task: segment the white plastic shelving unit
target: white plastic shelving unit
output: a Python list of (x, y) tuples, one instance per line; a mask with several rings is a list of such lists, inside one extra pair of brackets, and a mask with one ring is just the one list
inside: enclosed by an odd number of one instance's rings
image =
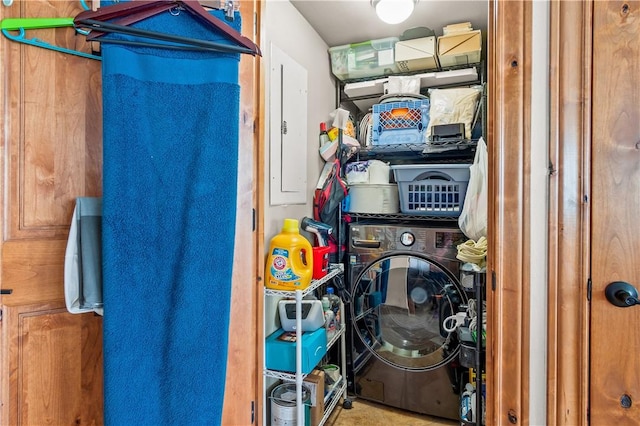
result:
[[(311, 284), (303, 290), (283, 291), (264, 288), (264, 296), (294, 297), (296, 302), (296, 373), (290, 373), (266, 369), (266, 357), (264, 355), (263, 376), (296, 383), (296, 392), (297, 426), (305, 426), (305, 411), (302, 402), (302, 386), (306, 374), (302, 373), (302, 347), (301, 343), (302, 329), (301, 307), (303, 297), (325, 284), (335, 277), (344, 273), (344, 264), (330, 264), (328, 275), (318, 280), (312, 280)], [(341, 379), (336, 383), (331, 391), (326, 395), (324, 413), (323, 417), (319, 424), (314, 426), (323, 426), (341, 397), (346, 399), (346, 391), (347, 383), (344, 377), (346, 369), (344, 306), (341, 301), (341, 328), (327, 343), (327, 352), (339, 339), (341, 346)], [(266, 381), (263, 381), (263, 392), (265, 396), (265, 401), (263, 413), (263, 425), (270, 425), (266, 418), (268, 399)]]

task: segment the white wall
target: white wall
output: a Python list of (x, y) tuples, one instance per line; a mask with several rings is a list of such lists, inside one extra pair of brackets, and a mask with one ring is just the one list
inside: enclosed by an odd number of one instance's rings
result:
[[(303, 216), (312, 216), (313, 192), (324, 162), (318, 153), (319, 122), (329, 120), (329, 115), (336, 107), (336, 93), (335, 82), (331, 73), (327, 45), (288, 0), (268, 0), (265, 7), (263, 39), (260, 44), (264, 55), (265, 82), (269, 82), (269, 54), (271, 42), (308, 71), (308, 115), (307, 119), (308, 135), (307, 159), (299, 159), (307, 162), (308, 203), (303, 205), (270, 206), (269, 201), (269, 188), (265, 187), (265, 246), (267, 250), (270, 239), (280, 231), (284, 218), (292, 218), (300, 220)], [(264, 183), (269, 183), (269, 170), (265, 168)], [(269, 111), (267, 109), (264, 124), (269, 126)], [(269, 90), (266, 86), (266, 100), (268, 106)], [(268, 156), (264, 160), (268, 168), (269, 163)], [(265, 135), (269, 135), (269, 129), (265, 128)], [(267, 139), (264, 146), (269, 147)], [(310, 234), (304, 234), (310, 239)], [(297, 167), (294, 163), (290, 167)]]
[[(272, 43), (288, 56), (307, 70), (308, 83), (307, 126), (307, 158), (301, 158), (307, 165), (307, 181), (308, 191), (307, 204), (271, 206), (269, 199), (270, 165), (269, 156), (269, 140), (265, 140), (265, 156), (262, 160), (266, 166), (264, 178), (265, 186), (264, 226), (265, 234), (265, 258), (268, 251), (270, 239), (280, 231), (285, 218), (292, 218), (300, 220), (305, 216), (312, 216), (313, 194), (320, 172), (324, 163), (318, 152), (320, 121), (329, 121), (329, 115), (336, 107), (336, 85), (331, 73), (327, 45), (288, 0), (267, 0), (265, 4), (263, 20), (261, 47), (263, 54), (263, 63), (266, 107), (269, 105), (269, 87), (266, 83), (270, 81), (270, 62), (269, 54)], [(264, 325), (265, 337), (277, 329), (277, 297), (267, 297), (264, 306), (265, 318)], [(265, 109), (264, 133), (268, 138), (270, 116), (268, 108)], [(265, 399), (266, 406), (263, 414), (263, 424), (269, 424), (266, 420), (269, 412), (269, 400)], [(265, 391), (269, 393), (275, 379), (265, 379)], [(301, 232), (312, 241), (309, 233)], [(298, 167), (295, 163), (290, 167)]]
[(546, 339), (547, 319), (547, 255), (548, 191), (549, 99), (548, 92), (549, 82), (549, 7), (548, 2), (535, 1), (533, 5), (532, 65), (531, 140), (531, 192), (529, 196), (531, 206), (540, 206), (536, 209), (532, 208), (530, 216), (531, 229), (530, 254), (531, 252), (530, 291), (530, 383), (529, 401), (530, 424), (535, 426), (546, 424), (546, 390), (547, 367), (546, 357), (547, 343)]
[[(267, 0), (265, 7), (263, 33), (261, 47), (264, 57), (265, 83), (270, 81), (269, 71), (270, 65), (268, 56), (272, 43), (307, 70), (308, 83), (307, 126), (307, 158), (299, 159), (307, 163), (307, 177), (308, 195), (306, 204), (271, 206), (269, 200), (269, 190), (268, 183), (270, 182), (268, 140), (265, 141), (265, 187), (264, 225), (265, 233), (265, 258), (267, 254), (271, 238), (280, 232), (284, 218), (291, 218), (300, 220), (305, 216), (312, 217), (313, 194), (319, 175), (324, 163), (318, 152), (320, 121), (329, 121), (329, 114), (336, 108), (336, 85), (331, 73), (327, 45), (288, 0)], [(276, 317), (276, 297), (269, 297), (265, 302), (265, 336), (277, 330)], [(266, 107), (265, 121), (265, 135), (269, 135), (269, 111)], [(269, 87), (266, 83), (265, 91), (266, 105), (269, 105)], [(303, 231), (303, 235), (313, 241), (311, 235)], [(298, 166), (292, 163), (291, 167)]]

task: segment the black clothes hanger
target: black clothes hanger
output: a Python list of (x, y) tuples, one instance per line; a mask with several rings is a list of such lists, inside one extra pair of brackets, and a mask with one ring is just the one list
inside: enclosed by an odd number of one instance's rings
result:
[[(78, 28), (90, 29), (93, 34), (87, 35), (87, 40), (94, 40), (109, 32), (134, 35), (169, 42), (176, 44), (159, 44), (163, 47), (202, 50), (209, 50), (245, 53), (253, 55), (262, 55), (259, 47), (249, 39), (238, 32), (219, 19), (207, 12), (197, 0), (137, 0), (124, 2), (100, 8), (96, 11), (83, 11), (74, 18), (74, 25)], [(129, 25), (157, 14), (175, 8), (185, 10), (205, 23), (212, 26), (237, 45), (231, 45), (196, 39), (134, 28)], [(134, 44), (138, 42), (125, 41), (125, 44)], [(109, 42), (122, 42), (119, 40), (110, 40)], [(113, 19), (115, 22), (105, 22)]]
[[(170, 2), (157, 2), (154, 4), (147, 8), (143, 7), (139, 8), (140, 10), (131, 12), (111, 22), (118, 25), (127, 26), (140, 21), (149, 17), (167, 10), (170, 10), (176, 6)], [(101, 32), (93, 29), (86, 37), (87, 41), (93, 40), (105, 34), (105, 32)], [(103, 17), (101, 21), (112, 19), (109, 14), (107, 17)], [(80, 16), (79, 14), (76, 18), (77, 20)], [(91, 19), (90, 17), (85, 19)], [(123, 4), (121, 3), (116, 5)], [(129, 10), (130, 8), (125, 9)]]
[(102, 39), (96, 40), (105, 43), (110, 43), (136, 45), (152, 47), (159, 47), (177, 50), (193, 50), (243, 53), (255, 55), (257, 53), (252, 50), (241, 46), (225, 44), (164, 33), (139, 29), (123, 25), (114, 24), (90, 19), (85, 19), (82, 23), (82, 28), (96, 29), (103, 33), (113, 33), (133, 35), (155, 40), (164, 41), (170, 43), (154, 43), (125, 40), (110, 40)]

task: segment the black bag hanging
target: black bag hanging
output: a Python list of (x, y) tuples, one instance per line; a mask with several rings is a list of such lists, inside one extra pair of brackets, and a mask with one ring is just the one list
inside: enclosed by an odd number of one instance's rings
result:
[[(332, 227), (334, 231), (329, 237), (334, 243), (338, 243), (337, 234), (344, 234), (344, 232), (338, 232), (340, 206), (346, 196), (348, 191), (346, 185), (339, 175), (340, 167), (340, 162), (336, 159), (333, 163), (330, 171), (321, 189), (316, 191), (314, 195), (314, 200), (313, 211), (314, 219), (324, 223)], [(344, 243), (345, 239), (345, 235), (340, 235), (340, 244)]]

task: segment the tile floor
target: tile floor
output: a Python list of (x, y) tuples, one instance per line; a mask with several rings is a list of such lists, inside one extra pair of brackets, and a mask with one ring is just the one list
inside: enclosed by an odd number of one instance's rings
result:
[(326, 426), (391, 426), (445, 426), (460, 425), (460, 422), (441, 418), (428, 416), (420, 414), (397, 409), (361, 399), (353, 399), (352, 409), (344, 409), (340, 403), (325, 423)]

